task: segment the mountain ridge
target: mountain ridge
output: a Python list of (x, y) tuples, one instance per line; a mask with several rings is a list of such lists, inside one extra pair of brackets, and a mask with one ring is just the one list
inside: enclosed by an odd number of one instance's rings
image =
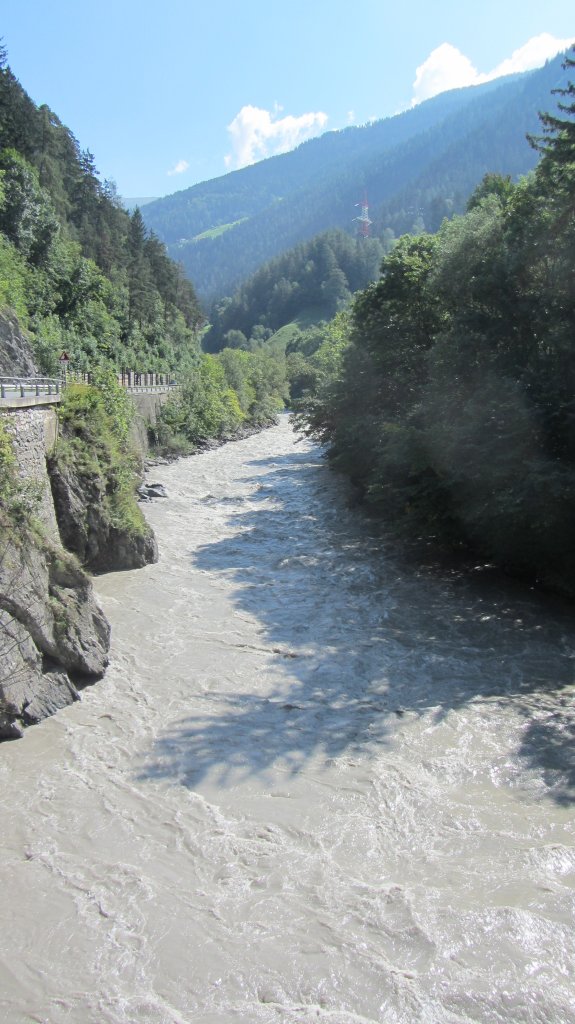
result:
[[(306, 142), (293, 151), (258, 162), (148, 204), (143, 213), (146, 224), (167, 244), (170, 254), (182, 264), (204, 302), (229, 294), (259, 266), (292, 246), (337, 226), (351, 231), (356, 204), (367, 188), (375, 233), (381, 234), (388, 227), (403, 234), (432, 201), (447, 203), (445, 213), (462, 212), (466, 199), (487, 171), (519, 175), (533, 168), (538, 159), (525, 140), (525, 133), (537, 130), (539, 108), (548, 105), (550, 90), (564, 81), (560, 55), (540, 69), (441, 94), (404, 112), (366, 125), (329, 132)], [(196, 237), (226, 224), (234, 225), (216, 237)], [(437, 166), (436, 176), (428, 174), (433, 165)], [(410, 223), (409, 208), (414, 207)]]

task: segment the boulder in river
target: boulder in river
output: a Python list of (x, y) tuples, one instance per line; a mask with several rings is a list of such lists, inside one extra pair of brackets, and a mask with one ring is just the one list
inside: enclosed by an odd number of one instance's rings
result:
[(138, 494), (141, 501), (149, 501), (155, 498), (167, 498), (168, 496), (166, 489), (161, 483), (149, 483), (151, 484), (144, 483), (138, 487)]

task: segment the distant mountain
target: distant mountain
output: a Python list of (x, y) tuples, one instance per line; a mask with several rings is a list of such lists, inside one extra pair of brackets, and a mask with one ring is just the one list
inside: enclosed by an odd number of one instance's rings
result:
[(541, 69), (474, 87), (447, 92), (399, 115), (361, 127), (326, 133), (286, 154), (268, 159), (148, 204), (142, 213), (146, 224), (167, 244), (170, 254), (180, 261), (204, 302), (230, 293), (257, 268), (287, 249), (335, 226), (353, 231), (357, 203), (367, 191), (375, 233), (383, 238), (386, 227), (398, 234), (413, 229), (435, 230), (445, 215), (462, 211), (469, 195), (487, 171), (508, 174), (514, 178), (532, 169), (538, 158), (524, 137), (539, 128), (538, 112), (555, 106), (550, 90), (566, 83), (560, 55)]
[(123, 206), (128, 212), (132, 213), (137, 207), (141, 208), (157, 200), (157, 197), (150, 197), (146, 198), (122, 198), (121, 202)]

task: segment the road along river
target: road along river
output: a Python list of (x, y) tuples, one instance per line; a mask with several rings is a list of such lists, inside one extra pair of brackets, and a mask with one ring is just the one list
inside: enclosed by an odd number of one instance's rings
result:
[(162, 550), (159, 564), (95, 581), (113, 628), (113, 660), (105, 680), (83, 693), (83, 701), (27, 732), (23, 741), (0, 746), (1, 842), (0, 1022), (56, 1024), (311, 1024), (575, 1024), (575, 887), (574, 632), (566, 609), (487, 579), (409, 566), (348, 503), (347, 491), (312, 445), (295, 439), (285, 418), (276, 429), (158, 470), (170, 498), (146, 507)]

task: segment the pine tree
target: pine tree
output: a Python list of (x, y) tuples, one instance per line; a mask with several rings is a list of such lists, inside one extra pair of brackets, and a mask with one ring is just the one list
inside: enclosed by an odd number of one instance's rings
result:
[[(539, 114), (544, 131), (543, 136), (528, 136), (529, 141), (533, 147), (543, 154), (543, 165), (564, 167), (575, 163), (575, 83), (569, 81), (566, 88), (554, 89), (553, 93), (565, 98), (567, 102), (558, 102), (558, 109), (569, 116), (565, 118), (548, 113)], [(567, 57), (562, 65), (565, 70), (575, 67), (575, 57)], [(575, 56), (575, 46), (572, 52)]]

